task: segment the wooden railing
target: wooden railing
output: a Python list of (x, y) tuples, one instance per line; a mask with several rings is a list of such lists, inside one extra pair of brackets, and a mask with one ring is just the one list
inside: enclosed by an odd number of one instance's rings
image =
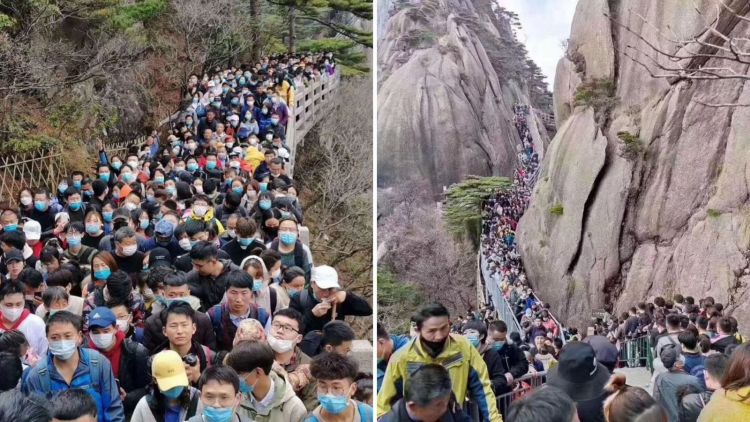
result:
[(31, 153), (17, 154), (6, 156), (0, 156), (0, 199), (10, 200), (10, 202), (15, 203), (16, 197), (21, 189), (29, 187), (44, 187), (54, 192), (59, 180), (65, 173), (62, 160), (63, 152), (60, 147), (54, 147), (48, 150)]

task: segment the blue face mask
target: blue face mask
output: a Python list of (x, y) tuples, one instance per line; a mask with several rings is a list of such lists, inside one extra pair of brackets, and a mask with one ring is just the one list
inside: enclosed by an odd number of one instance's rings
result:
[(140, 220), (140, 228), (144, 230), (148, 228), (150, 224), (150, 220), (146, 219), (142, 220)]
[(161, 176), (158, 176), (154, 178), (154, 181), (159, 184), (163, 184), (165, 179)]
[(58, 187), (58, 191), (59, 193), (63, 193), (67, 190), (68, 186), (67, 184), (59, 184)]
[(480, 342), (479, 338), (475, 337), (468, 337), (469, 342), (476, 348), (478, 348), (480, 344)]
[(280, 240), (283, 244), (288, 246), (293, 245), (296, 241), (297, 234), (293, 233), (284, 232), (279, 235), (280, 239)]
[(232, 188), (232, 191), (237, 194), (239, 195), (243, 195), (244, 191), (245, 190), (241, 187), (234, 187), (236, 188)]
[(90, 224), (86, 224), (85, 228), (87, 233), (93, 235), (99, 232), (100, 228), (99, 224), (97, 223), (88, 223)]
[(342, 413), (348, 408), (350, 401), (347, 396), (327, 395), (317, 395), (322, 408), (327, 412), (331, 414), (337, 415)]
[(82, 185), (81, 181), (75, 181), (74, 180), (73, 185), (75, 188), (80, 190), (80, 189)]
[(203, 417), (206, 422), (230, 422), (234, 412), (233, 408), (224, 408), (210, 407), (206, 407), (203, 411)]
[(260, 293), (264, 286), (263, 280), (254, 280), (253, 287), (252, 289), (254, 293)]
[(104, 268), (106, 269), (99, 270), (94, 272), (94, 277), (98, 280), (107, 280), (111, 274), (111, 270), (108, 268)]
[(4, 232), (15, 232), (17, 229), (17, 224), (9, 224), (5, 226), (4, 227)]
[(247, 384), (246, 380), (241, 378), (240, 381), (240, 387), (239, 389), (241, 393), (246, 394), (252, 394), (254, 390), (254, 386)]
[(260, 191), (263, 192), (267, 191), (268, 185), (268, 183), (264, 182), (259, 184), (260, 188)]
[(47, 205), (45, 201), (35, 201), (34, 205), (36, 210), (42, 212), (46, 211), (47, 207)]
[(175, 400), (181, 395), (184, 390), (185, 386), (178, 386), (163, 392), (162, 393), (165, 397), (171, 400)]
[(246, 247), (250, 245), (252, 242), (252, 238), (238, 238), (238, 243), (242, 246)]
[(73, 236), (75, 237), (68, 237), (67, 240), (69, 247), (73, 247), (73, 248), (81, 246), (81, 237), (77, 236)]
[(121, 162), (114, 162), (113, 161), (112, 166), (115, 170), (119, 170), (121, 168), (122, 164)]
[(292, 291), (288, 291), (288, 294), (290, 298), (298, 298), (300, 295), (300, 291), (294, 290), (290, 290)]
[(210, 170), (212, 170), (216, 168), (216, 162), (212, 161), (207, 161), (206, 164), (206, 168)]
[(110, 180), (110, 173), (102, 173), (98, 175), (100, 176), (99, 177), (102, 181), (107, 182)]
[(266, 210), (270, 209), (272, 204), (271, 200), (265, 199), (264, 200), (260, 200), (259, 205), (259, 206), (262, 210)]
[(78, 211), (81, 207), (82, 203), (79, 201), (75, 201), (77, 202), (70, 202), (69, 204), (69, 208), (74, 211)]
[(496, 341), (493, 345), (492, 348), (493, 350), (498, 351), (502, 349), (504, 347), (505, 343), (505, 342)]
[(122, 175), (122, 178), (125, 183), (132, 183), (135, 179), (135, 175), (132, 173), (127, 173)]
[(195, 163), (190, 163), (189, 165), (188, 163), (186, 167), (188, 171), (193, 172), (197, 170), (198, 169), (198, 165)]
[(108, 212), (106, 211), (102, 213), (103, 218), (105, 222), (111, 222), (113, 217), (113, 212)]
[(231, 104), (234, 105), (239, 105), (240, 101), (238, 100), (240, 99), (234, 98), (231, 100)]

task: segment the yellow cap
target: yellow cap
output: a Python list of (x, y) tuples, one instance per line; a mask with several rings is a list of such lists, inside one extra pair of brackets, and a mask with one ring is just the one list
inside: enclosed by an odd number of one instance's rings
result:
[(189, 383), (183, 361), (177, 352), (170, 350), (165, 350), (155, 355), (152, 362), (152, 376), (156, 378), (159, 389), (163, 392), (178, 386), (188, 387)]

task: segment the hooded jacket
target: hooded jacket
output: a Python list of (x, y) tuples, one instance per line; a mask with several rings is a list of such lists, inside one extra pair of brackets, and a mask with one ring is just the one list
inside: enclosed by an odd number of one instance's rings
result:
[(221, 273), (217, 277), (203, 276), (193, 269), (187, 275), (187, 281), (192, 295), (200, 299), (202, 309), (207, 310), (220, 302), (223, 297), (226, 290), (226, 282), (225, 278), (227, 273), (231, 270), (240, 269), (229, 260), (219, 259), (223, 266)]
[(425, 364), (439, 364), (448, 370), (452, 382), (453, 392), (458, 403), (463, 403), (470, 397), (478, 406), (482, 419), (497, 422), (502, 420), (497, 408), (495, 395), (492, 389), (486, 364), (477, 350), (465, 337), (452, 335), (447, 338), (442, 351), (435, 359), (425, 351), (418, 337), (412, 340), (406, 345), (392, 355), (377, 399), (377, 416), (381, 417), (391, 411), (391, 403), (401, 397), (405, 382), (408, 382), (409, 374)]
[(243, 394), (240, 404), (237, 410), (238, 414), (256, 422), (295, 422), (302, 421), (306, 415), (307, 411), (302, 401), (295, 393), (288, 381), (271, 371), (269, 375), (273, 381), (274, 392), (272, 405), (263, 411), (256, 409), (253, 401), (248, 395)]
[(698, 418), (698, 422), (742, 421), (750, 420), (750, 400), (742, 401), (742, 397), (747, 397), (750, 393), (750, 387), (744, 387), (736, 391), (728, 391), (720, 389), (713, 393), (709, 402), (700, 414)]

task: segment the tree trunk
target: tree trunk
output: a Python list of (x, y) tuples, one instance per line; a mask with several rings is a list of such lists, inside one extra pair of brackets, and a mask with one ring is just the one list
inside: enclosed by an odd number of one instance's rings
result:
[(294, 7), (290, 7), (288, 13), (288, 30), (289, 34), (288, 45), (288, 51), (291, 55), (296, 53), (296, 44), (295, 46), (296, 38), (295, 22), (296, 10)]
[(250, 38), (252, 43), (251, 52), (251, 61), (254, 63), (260, 61), (261, 48), (260, 41), (260, 28), (262, 16), (261, 9), (260, 0), (250, 0), (250, 14), (252, 19), (252, 23), (250, 27)]

